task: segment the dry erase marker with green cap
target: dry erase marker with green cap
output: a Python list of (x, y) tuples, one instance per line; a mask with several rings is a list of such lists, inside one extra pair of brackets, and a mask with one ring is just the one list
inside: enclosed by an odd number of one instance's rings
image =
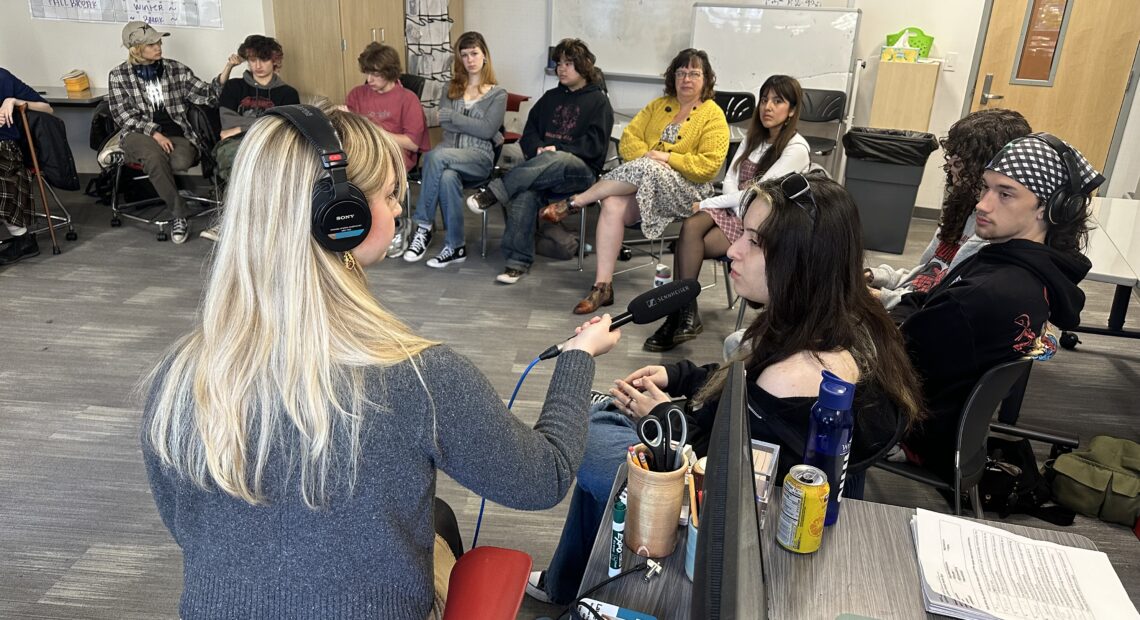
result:
[(622, 570), (622, 566), (624, 543), (624, 534), (626, 510), (626, 506), (624, 502), (625, 496), (625, 490), (615, 500), (613, 511), (612, 536), (608, 574), (611, 577), (617, 576)]

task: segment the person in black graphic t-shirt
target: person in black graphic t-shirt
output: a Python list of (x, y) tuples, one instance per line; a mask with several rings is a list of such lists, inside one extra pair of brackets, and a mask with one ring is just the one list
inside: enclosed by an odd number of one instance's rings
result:
[(584, 190), (594, 183), (603, 166), (613, 123), (613, 112), (608, 98), (599, 85), (600, 73), (594, 68), (595, 56), (580, 39), (563, 39), (554, 50), (559, 85), (543, 94), (530, 112), (520, 143), (526, 161), (512, 169), (505, 177), (493, 180), (480, 192), (467, 199), (467, 206), (477, 214), (497, 203), (507, 204), (506, 227), (501, 245), (507, 268), (495, 279), (502, 284), (513, 284), (528, 271), (534, 259), (536, 223), (539, 209), (553, 196), (564, 196)]

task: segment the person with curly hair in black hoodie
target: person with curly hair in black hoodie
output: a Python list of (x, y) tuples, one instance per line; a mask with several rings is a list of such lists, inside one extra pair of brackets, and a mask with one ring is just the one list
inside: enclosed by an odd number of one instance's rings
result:
[(1011, 141), (985, 167), (982, 193), (975, 208), (976, 234), (989, 243), (953, 269), (927, 292), (907, 294), (891, 312), (899, 325), (913, 365), (920, 378), (929, 417), (903, 441), (908, 458), (949, 479), (952, 474), (959, 417), (968, 395), (981, 376), (996, 365), (1022, 358), (1036, 348), (1048, 322), (1064, 330), (1078, 325), (1086, 297), (1078, 286), (1092, 266), (1082, 252), (1087, 243), (1090, 195), (1105, 179), (1078, 150), (1050, 134), (1036, 133)]
[(975, 208), (983, 187), (983, 170), (1006, 143), (1031, 133), (1031, 127), (1018, 111), (996, 108), (976, 111), (954, 123), (940, 143), (945, 158), (946, 190), (937, 230), (915, 266), (908, 268), (895, 268), (885, 264), (864, 271), (873, 292), (888, 310), (894, 308), (907, 293), (925, 292), (940, 282), (944, 275), (978, 251), (987, 242), (975, 233)]

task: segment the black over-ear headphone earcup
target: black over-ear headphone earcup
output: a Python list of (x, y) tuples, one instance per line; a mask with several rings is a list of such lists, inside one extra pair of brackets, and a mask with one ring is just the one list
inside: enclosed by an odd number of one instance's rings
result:
[(312, 197), (313, 209), (312, 230), (314, 237), (321, 246), (331, 251), (338, 252), (350, 251), (359, 245), (367, 236), (371, 228), (372, 219), (367, 199), (356, 186), (346, 183), (340, 185), (344, 195), (338, 196), (334, 182), (327, 176), (318, 181), (314, 188)]

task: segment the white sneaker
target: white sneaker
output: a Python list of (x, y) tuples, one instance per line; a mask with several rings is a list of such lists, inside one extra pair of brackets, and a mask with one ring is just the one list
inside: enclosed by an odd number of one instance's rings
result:
[(497, 282), (508, 285), (516, 283), (526, 272), (521, 270), (515, 269), (508, 266), (504, 271), (495, 278)]
[(457, 249), (453, 249), (446, 245), (437, 256), (427, 261), (427, 266), (433, 268), (444, 268), (451, 264), (457, 264), (465, 262), (466, 258), (466, 253), (465, 246), (461, 246)]
[(498, 200), (490, 189), (484, 187), (474, 194), (468, 197), (465, 202), (469, 210), (476, 215), (480, 215), (486, 210), (498, 202)]
[(395, 232), (386, 254), (388, 258), (394, 258), (398, 256), (402, 256), (408, 247), (409, 241), (409, 232), (412, 225), (410, 220), (398, 220)]
[(550, 604), (551, 601), (544, 588), (545, 575), (545, 571), (532, 571), (528, 579), (525, 590), (527, 595), (543, 603)]
[(212, 241), (217, 242), (220, 236), (220, 225), (214, 225), (200, 232), (199, 235), (202, 238)]
[(403, 255), (403, 259), (408, 262), (417, 262), (423, 258), (430, 243), (432, 237), (432, 233), (431, 229), (417, 226), (408, 248)]
[(187, 241), (189, 232), (188, 221), (184, 218), (177, 218), (172, 221), (171, 226), (171, 240), (176, 244), (182, 244)]

